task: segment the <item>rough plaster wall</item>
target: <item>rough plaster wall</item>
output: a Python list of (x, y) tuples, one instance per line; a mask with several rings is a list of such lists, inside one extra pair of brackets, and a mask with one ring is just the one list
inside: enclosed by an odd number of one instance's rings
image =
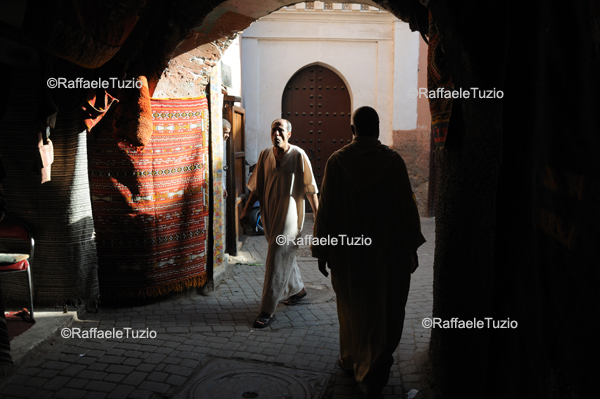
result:
[[(217, 5), (210, 11), (211, 5), (203, 6), (199, 4), (192, 6), (188, 4), (178, 7), (178, 11), (188, 24), (199, 11), (194, 8), (204, 11), (209, 11), (200, 24), (176, 47), (167, 67), (163, 72), (153, 97), (162, 98), (171, 98), (194, 97), (204, 94), (210, 71), (237, 34), (247, 28), (255, 20), (281, 8), (295, 3), (288, 0), (267, 0), (254, 2), (245, 0), (226, 0)], [(385, 8), (386, 4), (378, 4), (371, 0), (353, 1), (343, 1), (339, 3), (358, 3)], [(173, 25), (170, 35), (175, 37), (177, 29)], [(188, 7), (190, 11), (186, 13)]]
[[(393, 131), (393, 144), (392, 148), (398, 152), (403, 158), (406, 164), (413, 191), (417, 200), (419, 212), (422, 217), (431, 217), (428, 210), (429, 182), (429, 172), (431, 144), (430, 146), (431, 135), (430, 131), (431, 119), (428, 100), (422, 97), (417, 99), (417, 115), (416, 125), (411, 129)], [(419, 87), (427, 87), (427, 44), (420, 38), (419, 51), (417, 85)]]
[[(204, 94), (212, 66), (218, 62), (223, 53), (238, 33), (248, 27), (253, 21), (270, 13), (282, 7), (296, 3), (285, 0), (268, 0), (255, 2), (243, 0), (226, 0), (217, 5), (210, 11), (211, 5), (202, 6), (201, 3), (192, 6), (188, 4), (178, 8), (178, 12), (188, 24), (199, 11), (194, 8), (204, 11), (209, 11), (202, 21), (175, 49), (167, 67), (162, 73), (156, 89), (152, 96), (156, 98), (172, 98), (195, 97)], [(378, 6), (375, 2), (364, 0), (359, 3)], [(171, 34), (175, 38), (177, 29), (173, 25)], [(190, 11), (186, 14), (188, 7)], [(173, 24), (173, 20), (168, 23)]]
[(416, 198), (419, 211), (419, 214), (423, 217), (427, 216), (428, 195), (429, 183), (429, 166), (430, 132), (427, 130), (395, 130), (393, 133), (393, 149), (399, 153), (406, 163), (412, 188)]
[(234, 39), (236, 35), (232, 36), (212, 43), (205, 44), (181, 54), (170, 60), (168, 68), (163, 71), (153, 97), (158, 98), (190, 98), (204, 96), (212, 69), (219, 61), (222, 55)]

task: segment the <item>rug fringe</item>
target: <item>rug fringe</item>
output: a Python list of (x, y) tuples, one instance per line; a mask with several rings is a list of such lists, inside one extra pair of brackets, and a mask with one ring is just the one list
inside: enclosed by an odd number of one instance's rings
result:
[(131, 299), (136, 298), (140, 299), (155, 298), (175, 292), (181, 292), (187, 289), (203, 287), (208, 280), (207, 272), (205, 272), (195, 276), (188, 277), (178, 281), (170, 282), (152, 286), (128, 290), (122, 287), (110, 292), (106, 292), (101, 289), (101, 298), (108, 300), (123, 299)]
[(143, 288), (138, 294), (138, 296), (143, 298), (150, 297), (155, 297), (164, 295), (174, 291), (181, 292), (188, 288), (193, 288), (202, 287), (206, 283), (207, 279), (207, 273), (202, 273), (201, 275), (189, 277), (179, 281), (167, 283), (156, 286)]

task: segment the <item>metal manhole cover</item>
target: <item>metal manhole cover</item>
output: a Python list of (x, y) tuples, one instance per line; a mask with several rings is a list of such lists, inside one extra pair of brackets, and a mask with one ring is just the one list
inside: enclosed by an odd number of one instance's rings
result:
[(329, 379), (329, 375), (309, 371), (290, 369), (259, 364), (254, 364), (222, 359), (217, 359), (204, 366), (195, 376), (191, 376), (180, 393), (176, 394), (173, 398), (200, 399), (236, 399), (247, 398), (268, 399), (272, 398), (291, 399), (320, 399)]

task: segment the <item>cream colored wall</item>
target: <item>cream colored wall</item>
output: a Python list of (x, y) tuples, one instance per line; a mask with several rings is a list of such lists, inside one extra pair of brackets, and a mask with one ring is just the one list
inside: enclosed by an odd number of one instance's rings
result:
[(237, 36), (223, 54), (221, 60), (224, 64), (228, 65), (231, 69), (232, 87), (227, 87), (228, 95), (237, 96), (242, 96), (242, 90), (241, 55), (240, 36)]
[(380, 114), (381, 142), (392, 146), (392, 131), (396, 129), (415, 129), (417, 119), (417, 101), (406, 96), (409, 89), (417, 87), (418, 47), (419, 34), (410, 32), (408, 25), (399, 21), (388, 13), (375, 11), (362, 12), (290, 10), (286, 9), (271, 14), (255, 22), (242, 33), (242, 81), (243, 105), (246, 110), (246, 156), (250, 164), (255, 163), (261, 150), (270, 145), (269, 132), (270, 123), (281, 115), (281, 97), (286, 84), (293, 74), (307, 65), (321, 64), (337, 72), (347, 84), (351, 98), (352, 110), (365, 105), (375, 107)]

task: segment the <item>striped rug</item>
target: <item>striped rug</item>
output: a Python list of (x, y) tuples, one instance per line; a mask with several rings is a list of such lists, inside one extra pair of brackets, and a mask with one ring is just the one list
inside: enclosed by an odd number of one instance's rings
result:
[[(87, 167), (87, 140), (79, 109), (84, 92), (77, 89), (55, 89), (59, 110), (55, 127), (50, 135), (54, 146), (54, 162), (52, 166), (52, 180), (41, 185), (40, 176), (32, 172), (37, 150), (37, 136), (39, 128), (36, 124), (36, 116), (44, 94), (41, 89), (46, 84), (39, 69), (15, 69), (14, 75), (7, 81), (12, 85), (9, 104), (6, 114), (0, 124), (0, 151), (7, 175), (3, 183), (7, 206), (7, 214), (22, 220), (31, 228), (36, 241), (35, 255), (32, 264), (35, 303), (51, 305), (94, 303), (98, 294), (97, 261)], [(4, 299), (28, 306), (28, 292), (24, 273), (2, 277), (1, 282)], [(58, 59), (54, 75), (74, 79), (85, 73), (84, 69)]]
[[(0, 297), (0, 377), (4, 375), (13, 365), (12, 358), (10, 354), (10, 344), (6, 319), (4, 313), (4, 308)], [(1, 296), (1, 289), (0, 294)]]
[(204, 98), (173, 100), (152, 100), (153, 131), (150, 143), (140, 150), (114, 138), (107, 120), (93, 130), (94, 140), (89, 152), (90, 181), (98, 252), (100, 289), (103, 299), (154, 297), (187, 288), (202, 286), (206, 281), (206, 255), (208, 212), (208, 101)]

